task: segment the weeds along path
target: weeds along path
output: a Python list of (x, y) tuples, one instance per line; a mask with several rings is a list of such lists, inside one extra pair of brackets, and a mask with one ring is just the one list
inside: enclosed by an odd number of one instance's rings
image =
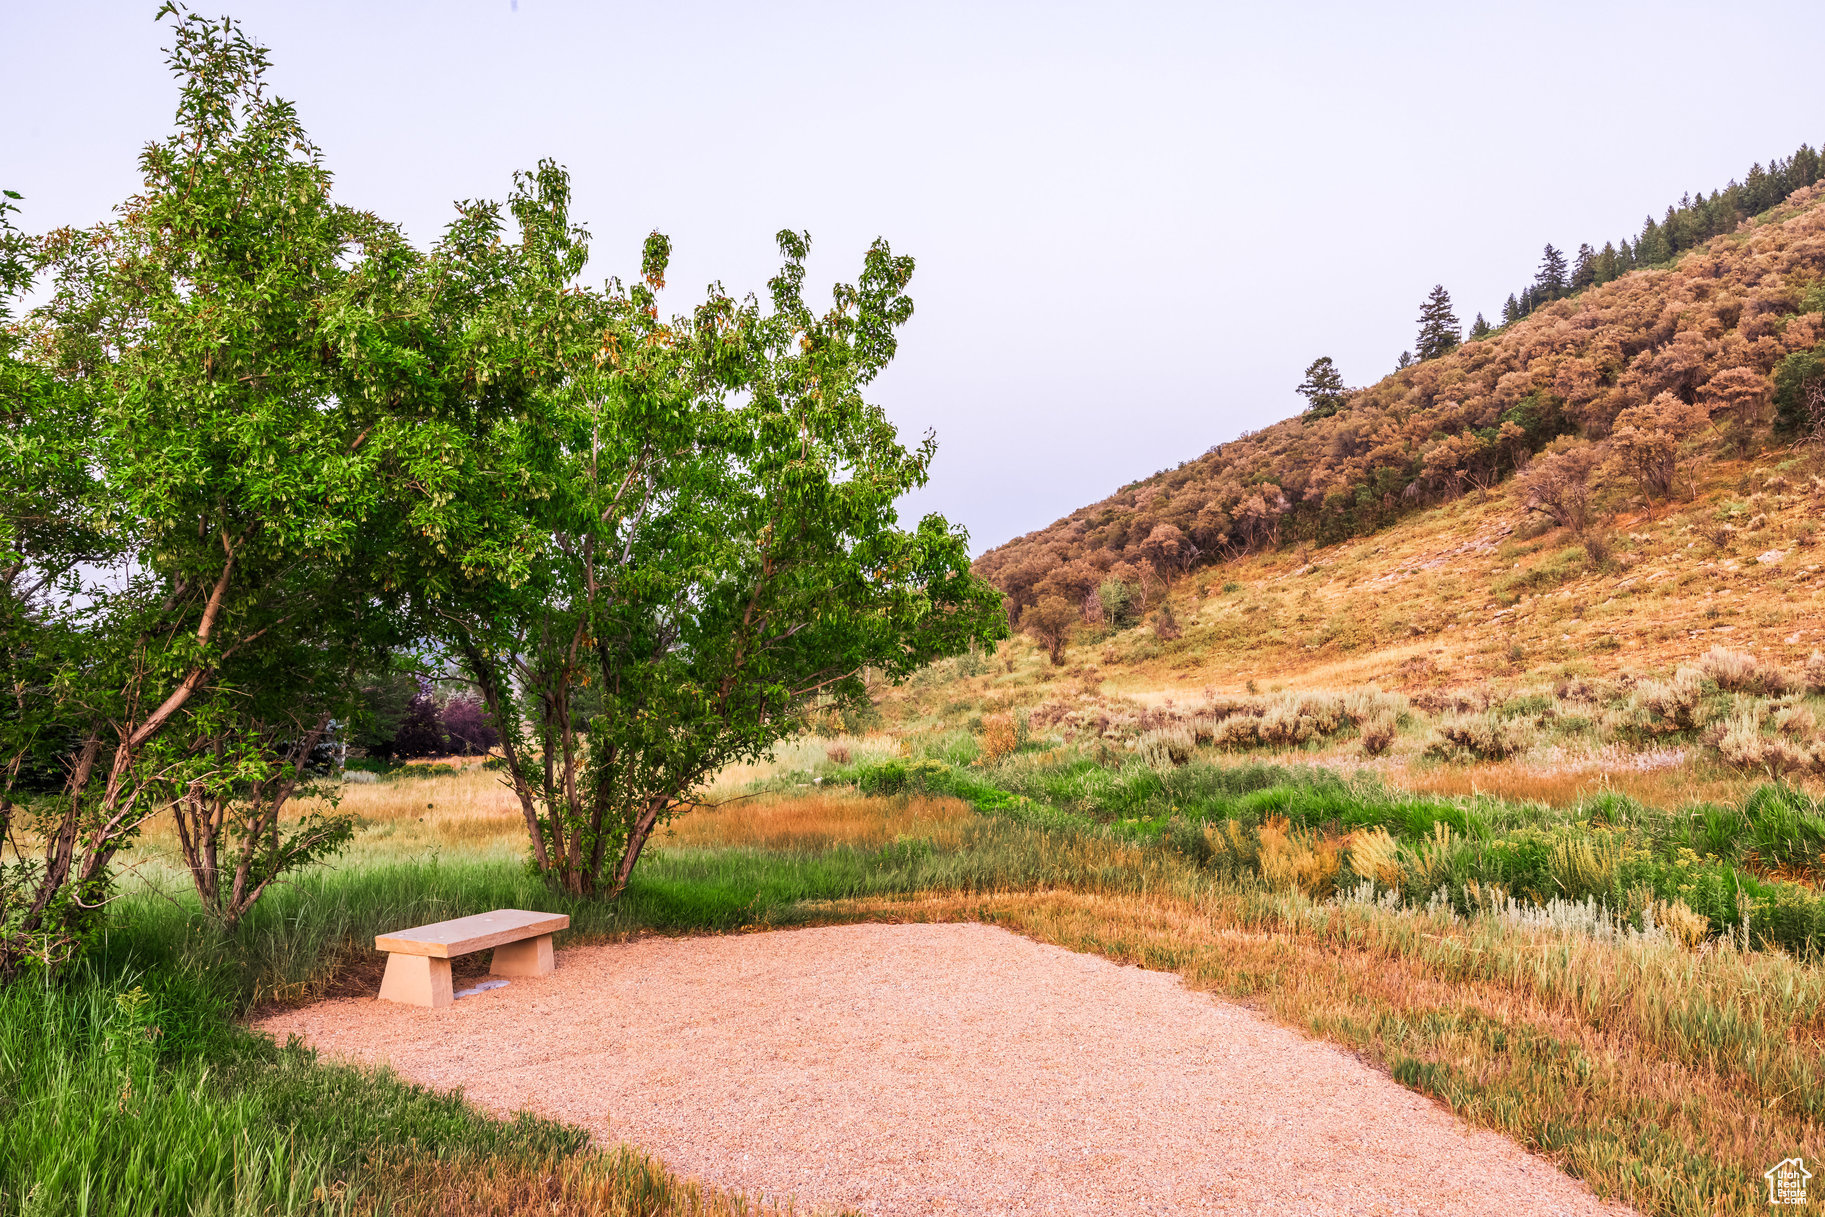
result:
[(1695, 957), (1672, 948), (1622, 947), (1546, 932), (1313, 905), (1295, 896), (1213, 885), (1194, 896), (1070, 890), (929, 896), (844, 902), (827, 910), (832, 917), (903, 921), (978, 921), (999, 925), (1048, 943), (1180, 975), (1188, 986), (1237, 998), (1277, 1020), (1353, 1050), (1475, 1125), (1499, 1131), (1591, 1183), (1597, 1193), (1658, 1215), (1765, 1212), (1764, 1169), (1787, 1156), (1825, 1153), (1818, 1120), (1819, 1011), (1816, 1000), (1793, 986), (1790, 960), (1757, 955)]
[(643, 940), (562, 951), (557, 974), (429, 1012), (352, 999), (279, 1014), (261, 1025), (276, 1036), (302, 1035), (324, 1052), (388, 1066), (421, 1085), (463, 1088), (468, 1099), (501, 1113), (525, 1110), (589, 1128), (600, 1143), (626, 1138), (682, 1175), (768, 1199), (792, 1196), (807, 1206), (851, 1205), (875, 1217), (954, 1213), (1307, 1213), (1618, 1215), (1624, 1212), (1502, 1137), (1475, 1130), (1337, 1047), (1307, 1038), (1244, 1007), (1187, 991), (1178, 978), (1040, 944), (985, 925), (846, 925), (746, 935)]

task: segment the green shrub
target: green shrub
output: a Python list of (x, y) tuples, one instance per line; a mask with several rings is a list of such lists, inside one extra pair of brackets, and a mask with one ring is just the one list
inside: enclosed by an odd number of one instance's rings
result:
[(1746, 800), (1743, 809), (1744, 826), (1739, 845), (1741, 853), (1753, 853), (1764, 865), (1812, 870), (1818, 867), (1825, 856), (1825, 807), (1796, 788), (1782, 784), (1768, 784), (1757, 788)]

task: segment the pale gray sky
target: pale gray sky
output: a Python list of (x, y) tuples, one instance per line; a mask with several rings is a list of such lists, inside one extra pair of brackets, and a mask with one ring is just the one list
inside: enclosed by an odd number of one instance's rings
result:
[[(814, 277), (850, 277), (876, 234), (918, 259), (915, 318), (877, 395), (906, 433), (936, 428), (941, 447), (932, 485), (908, 504), (967, 524), (977, 552), (1298, 408), (1292, 389), (1314, 355), (1333, 354), (1351, 384), (1375, 380), (1412, 341), (1419, 304), (1435, 281), (1447, 285), (1466, 324), (1529, 279), (1542, 247), (1633, 236), (1645, 213), (1825, 135), (1816, 71), (1825, 43), (1825, 4), (1811, 3), (1319, 4), (592, 4), (537, 0), (449, 3), (201, 1), (199, 13), (231, 12), (274, 51), (276, 89), (297, 103), (349, 202), (380, 212), (428, 243), (458, 197), (504, 197), (512, 171), (552, 156), (574, 171), (577, 215), (595, 234), (592, 278), (635, 272), (640, 239), (655, 226), (674, 238), (671, 306), (684, 310), (711, 279), (758, 292), (776, 264), (771, 234), (785, 226), (812, 231)], [(151, 3), (0, 3), (0, 185), (23, 193), (28, 228), (93, 222), (134, 188), (138, 146), (168, 130), (174, 99)]]

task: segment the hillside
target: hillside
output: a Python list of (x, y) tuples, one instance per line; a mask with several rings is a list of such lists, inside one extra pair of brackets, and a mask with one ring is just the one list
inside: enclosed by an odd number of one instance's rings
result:
[(1372, 768), (1395, 785), (1447, 792), (1491, 791), (1561, 803), (1613, 788), (1662, 805), (1733, 797), (1770, 776), (1806, 784), (1825, 772), (1825, 240), (1825, 187), (1814, 185), (1657, 268), (1638, 269), (1545, 304), (1501, 329), (1351, 393), (1334, 415), (1296, 417), (1217, 448), (982, 556), (976, 568), (1002, 588), (1021, 635), (998, 660), (948, 660), (876, 701), (896, 730), (969, 730), (985, 749), (997, 730), (1119, 764), (1179, 765), (1206, 751)]
[[(976, 569), (1001, 587), (1021, 623), (1049, 596), (1079, 609), (1087, 623), (1105, 618), (1099, 592), (1113, 579), (1145, 600), (1166, 583), (1202, 568), (1277, 549), (1333, 546), (1502, 485), (1544, 449), (1572, 450), (1587, 472), (1595, 520), (1684, 509), (1707, 468), (1792, 443), (1812, 425), (1806, 404), (1825, 379), (1825, 187), (1811, 185), (1792, 192), (1783, 203), (1682, 254), (1668, 266), (1637, 270), (1570, 295), (1440, 357), (1409, 366), (1350, 396), (1334, 415), (1295, 417), (1222, 445), (981, 556)], [(1466, 530), (1456, 543), (1477, 546), (1482, 533)], [(1529, 526), (1513, 513), (1496, 527)]]

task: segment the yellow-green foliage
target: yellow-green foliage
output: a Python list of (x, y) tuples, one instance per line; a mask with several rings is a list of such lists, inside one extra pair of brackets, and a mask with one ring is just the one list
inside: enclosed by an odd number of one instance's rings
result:
[(1548, 860), (1549, 873), (1561, 893), (1573, 898), (1606, 894), (1614, 889), (1618, 873), (1625, 858), (1626, 844), (1621, 834), (1595, 828), (1587, 832), (1563, 835), (1553, 843)]
[(1327, 898), (1335, 892), (1335, 881), (1342, 862), (1342, 849), (1339, 844), (1308, 831), (1294, 831), (1284, 818), (1275, 817), (1263, 824), (1258, 831), (1259, 851), (1258, 865), (1262, 879), (1271, 887), (1284, 890), (1295, 889), (1314, 899)]
[(1402, 869), (1397, 841), (1384, 827), (1376, 827), (1355, 831), (1347, 841), (1348, 862), (1351, 870), (1359, 878), (1372, 881), (1386, 889), (1398, 891), (1402, 888)]

